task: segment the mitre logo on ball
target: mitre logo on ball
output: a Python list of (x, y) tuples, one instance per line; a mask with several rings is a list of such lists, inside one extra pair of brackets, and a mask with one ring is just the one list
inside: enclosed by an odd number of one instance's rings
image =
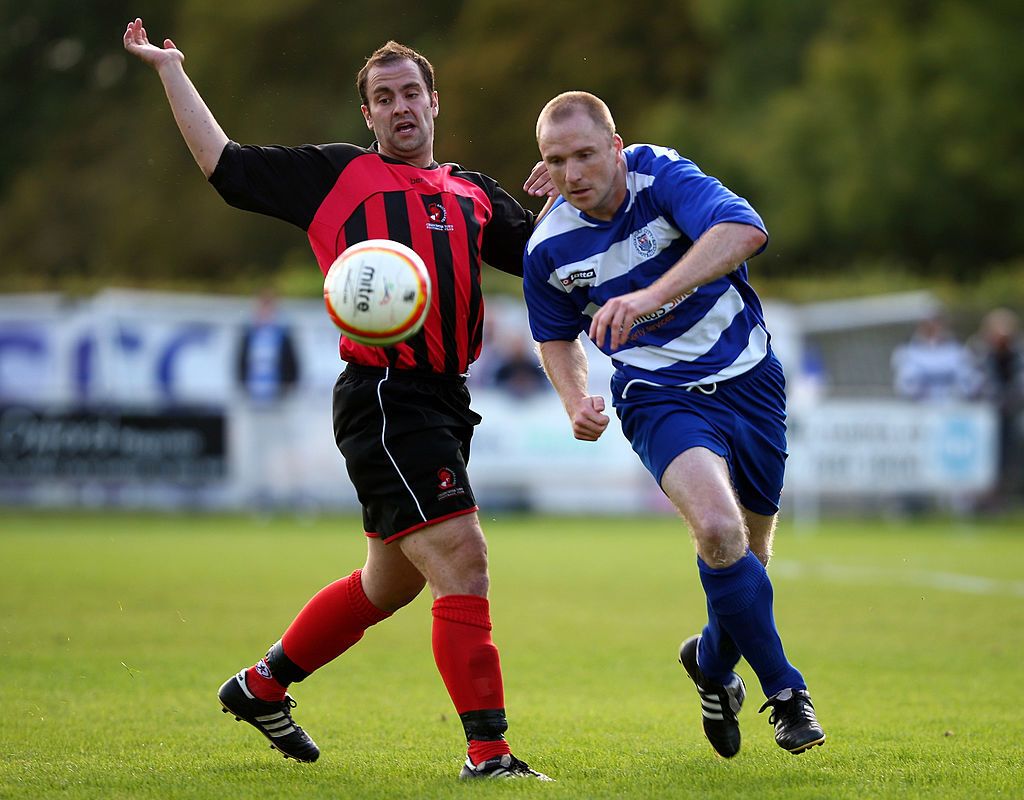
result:
[(406, 340), (421, 329), (430, 307), (432, 292), (430, 276), (424, 261), (414, 250), (398, 242), (384, 239), (372, 239), (355, 244), (343, 251), (333, 263), (325, 276), (324, 295), (328, 315), (347, 337), (361, 343), (373, 346), (388, 346)]

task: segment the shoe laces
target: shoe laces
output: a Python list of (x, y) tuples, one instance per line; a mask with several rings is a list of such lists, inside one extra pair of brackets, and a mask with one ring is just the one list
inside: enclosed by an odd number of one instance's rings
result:
[(549, 782), (554, 782), (552, 778), (531, 768), (527, 763), (517, 758), (513, 755), (509, 753), (510, 764), (507, 768), (513, 775), (521, 775), (536, 778), (542, 781)]
[(521, 772), (529, 770), (529, 767), (523, 762), (510, 753), (507, 753), (485, 760), (474, 766), (478, 769), (483, 769), (491, 766), (500, 767), (510, 772)]
[(530, 774), (534, 771), (529, 767), (527, 763), (510, 754), (510, 762), (507, 768), (514, 773), (523, 773)]
[(494, 768), (501, 768), (512, 774), (528, 774), (532, 772), (528, 765), (510, 753), (488, 759), (474, 766), (475, 770), (482, 771)]
[(269, 701), (263, 700), (262, 702), (270, 705), (279, 707), (280, 711), (290, 716), (290, 709), (297, 707), (297, 702), (288, 694), (286, 694), (281, 700)]
[(297, 730), (302, 731), (301, 727), (297, 725), (291, 715), (291, 709), (296, 708), (297, 706), (297, 701), (289, 695), (287, 693), (284, 698), (280, 703), (280, 707), (281, 711), (290, 722), (295, 726)]
[[(767, 721), (773, 725), (781, 719), (802, 716), (805, 720), (812, 721), (816, 719), (813, 710), (813, 706), (808, 696), (804, 693), (790, 690), (784, 690), (766, 701), (759, 710), (759, 714), (771, 706), (772, 710)], [(790, 691), (789, 697), (779, 697), (786, 691)]]

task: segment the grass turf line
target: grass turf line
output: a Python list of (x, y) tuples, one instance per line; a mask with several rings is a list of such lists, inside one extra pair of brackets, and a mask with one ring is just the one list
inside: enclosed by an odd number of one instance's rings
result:
[[(704, 605), (688, 537), (674, 518), (600, 519), (483, 516), (491, 550), (493, 633), (501, 650), (513, 751), (558, 780), (557, 784), (460, 784), (455, 778), (463, 756), (461, 728), (432, 662), (427, 593), (313, 678), (295, 687), (297, 721), (310, 731), (325, 753), (315, 766), (286, 762), (266, 747), (263, 736), (220, 713), (214, 692), (224, 678), (261, 655), (315, 590), (361, 564), (365, 549), (356, 518), (328, 517), (302, 524), (285, 517), (262, 524), (245, 517), (83, 513), (35, 514), (5, 510), (0, 528), (0, 642), (4, 720), (0, 727), (0, 798), (353, 798), (505, 796), (556, 797), (946, 798), (1022, 795), (1019, 709), (1024, 703), (1024, 574), (1024, 543), (1019, 524), (833, 522), (803, 534), (781, 525), (773, 567), (777, 616), (790, 659), (804, 672), (829, 739), (825, 747), (794, 758), (774, 745), (755, 677), (743, 666), (750, 696), (741, 715), (744, 749), (735, 760), (716, 759), (702, 735), (696, 695), (675, 659), (675, 646), (702, 625)], [(984, 580), (930, 579), (950, 575)]]

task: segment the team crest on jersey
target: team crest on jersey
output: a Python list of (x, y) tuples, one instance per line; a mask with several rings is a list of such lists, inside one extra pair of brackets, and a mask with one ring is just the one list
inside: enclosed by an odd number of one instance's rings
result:
[(426, 209), (428, 220), (426, 227), (431, 230), (444, 231), (452, 231), (455, 227), (447, 222), (447, 212), (445, 208), (441, 203), (431, 202)]
[(658, 245), (657, 240), (653, 232), (647, 225), (641, 229), (633, 232), (631, 237), (633, 245), (638, 254), (646, 258), (653, 256), (658, 251)]
[(442, 467), (437, 471), (438, 482), (437, 487), (440, 491), (436, 498), (441, 501), (453, 497), (462, 495), (466, 492), (463, 487), (457, 485), (457, 479), (454, 471), (446, 467)]

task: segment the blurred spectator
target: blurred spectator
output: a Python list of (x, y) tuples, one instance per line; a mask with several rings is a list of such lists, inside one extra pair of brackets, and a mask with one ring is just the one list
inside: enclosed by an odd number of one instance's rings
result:
[(493, 385), (518, 399), (523, 399), (547, 391), (549, 384), (540, 364), (538, 356), (532, 346), (519, 336), (513, 336), (504, 340), (497, 357), (492, 377)]
[(288, 327), (279, 320), (277, 300), (273, 292), (266, 290), (259, 296), (253, 322), (244, 329), (237, 357), (237, 378), (247, 397), (255, 405), (273, 405), (285, 397), (298, 381), (299, 373), (295, 347)]
[(910, 341), (895, 350), (892, 357), (895, 391), (898, 396), (924, 402), (967, 400), (978, 396), (981, 389), (981, 377), (969, 348), (954, 338), (945, 319), (940, 316), (933, 316), (920, 323)]
[[(981, 377), (970, 349), (963, 343), (955, 339), (944, 317), (935, 315), (920, 322), (909, 342), (896, 348), (892, 357), (895, 391), (898, 396), (920, 402), (934, 403), (962, 401), (977, 398), (981, 389)], [(970, 513), (976, 506), (977, 498), (964, 493), (955, 492), (940, 500), (912, 493), (898, 500), (904, 512), (914, 515), (935, 511), (937, 501), (941, 507), (959, 514)]]
[[(828, 391), (828, 374), (824, 356), (820, 347), (811, 341), (805, 339), (793, 359), (793, 368), (786, 370), (787, 393), (787, 405), (794, 411), (815, 406), (823, 400)], [(784, 360), (784, 367), (789, 366)]]
[(992, 402), (998, 414), (998, 439), (999, 455), (997, 484), (987, 504), (996, 508), (1020, 501), (1024, 493), (1024, 437), (1021, 430), (1021, 414), (1024, 409), (1024, 344), (1021, 340), (1019, 319), (1016, 313), (1007, 308), (997, 308), (987, 313), (969, 343), (982, 377), (982, 396)]
[(288, 399), (299, 380), (299, 365), (293, 338), (288, 326), (280, 317), (277, 297), (267, 289), (258, 298), (252, 322), (244, 328), (237, 353), (236, 376), (245, 401), (239, 415), (244, 434), (236, 438), (243, 456), (236, 462), (245, 473), (244, 484), (252, 494), (250, 500), (258, 510), (265, 511), (280, 504), (293, 501), (297, 488), (294, 475), (298, 474), (293, 438), (290, 432)]
[(471, 386), (476, 389), (498, 389), (514, 398), (521, 399), (549, 392), (550, 386), (542, 369), (532, 341), (528, 334), (528, 325), (525, 306), (519, 301), (494, 298), (489, 300), (484, 323), (484, 346), (480, 357), (472, 366), (470, 376)]

